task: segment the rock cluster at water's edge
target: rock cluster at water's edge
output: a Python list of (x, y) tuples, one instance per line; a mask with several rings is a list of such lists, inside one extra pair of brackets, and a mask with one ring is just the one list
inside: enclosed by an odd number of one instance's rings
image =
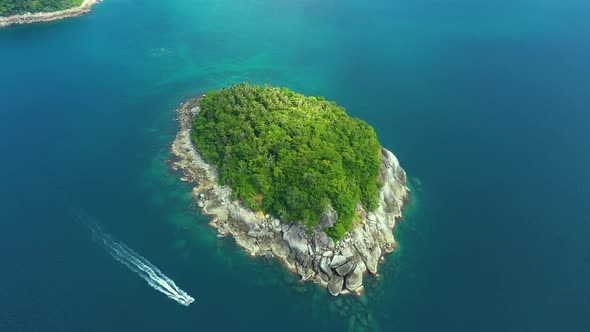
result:
[(5, 17), (0, 16), (0, 28), (11, 26), (11, 25), (26, 24), (59, 20), (66, 18), (79, 16), (88, 13), (96, 3), (100, 2), (102, 0), (84, 0), (80, 6), (79, 6), (58, 11), (19, 14)]
[[(375, 211), (367, 212), (359, 207), (358, 211), (361, 221), (337, 245), (324, 233), (318, 230), (308, 234), (304, 226), (296, 224), (286, 224), (271, 216), (254, 212), (231, 198), (231, 188), (217, 184), (217, 170), (206, 162), (195, 149), (191, 139), (192, 120), (199, 113), (198, 98), (185, 103), (177, 110), (180, 129), (172, 145), (172, 152), (176, 159), (171, 166), (175, 169), (181, 169), (184, 173), (183, 180), (198, 185), (192, 190), (198, 205), (203, 213), (212, 217), (210, 224), (223, 236), (228, 235), (233, 236), (237, 244), (253, 256), (275, 256), (290, 270), (299, 274), (303, 279), (316, 282), (327, 288), (332, 295), (359, 293), (363, 291), (363, 275), (366, 271), (377, 276), (378, 265), (384, 254), (392, 252), (396, 245), (392, 232), (396, 222), (402, 215), (402, 209), (409, 196), (409, 190), (406, 184), (406, 173), (400, 166), (396, 157), (389, 151), (382, 147), (382, 166), (380, 180), (384, 185), (380, 190), (380, 205)], [(329, 209), (320, 223), (322, 227), (329, 227), (337, 217), (336, 212)]]

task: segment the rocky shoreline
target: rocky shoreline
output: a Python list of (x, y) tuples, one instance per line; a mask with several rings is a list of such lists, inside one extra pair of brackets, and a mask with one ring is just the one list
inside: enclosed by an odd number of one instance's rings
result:
[[(180, 181), (197, 184), (193, 189), (193, 194), (203, 214), (212, 217), (210, 225), (216, 229), (221, 236), (231, 235), (239, 246), (252, 256), (276, 257), (291, 271), (298, 273), (302, 279), (312, 281), (328, 288), (330, 294), (334, 295), (354, 293), (359, 294), (363, 291), (363, 276), (365, 272), (378, 276), (378, 264), (383, 261), (383, 255), (392, 252), (396, 246), (393, 231), (396, 220), (402, 217), (402, 210), (409, 197), (409, 190), (406, 184), (406, 173), (401, 167), (396, 157), (383, 147), (381, 159), (383, 163), (380, 180), (384, 184), (380, 191), (380, 206), (376, 211), (366, 212), (359, 205), (358, 212), (361, 220), (347, 236), (336, 244), (323, 232), (315, 231), (309, 234), (303, 226), (296, 224), (286, 224), (271, 216), (245, 208), (240, 202), (231, 199), (231, 188), (217, 184), (217, 171), (204, 161), (191, 142), (192, 121), (199, 112), (199, 99), (192, 99), (181, 105), (177, 112), (180, 127), (171, 149), (172, 154), (178, 159), (172, 162), (173, 169), (184, 171)], [(327, 213), (321, 218), (323, 223), (333, 223), (338, 215)]]
[(80, 6), (59, 11), (51, 12), (29, 13), (4, 17), (0, 17), (0, 28), (13, 25), (34, 23), (39, 22), (47, 22), (66, 18), (79, 16), (88, 13), (96, 3), (100, 2), (102, 0), (85, 0)]

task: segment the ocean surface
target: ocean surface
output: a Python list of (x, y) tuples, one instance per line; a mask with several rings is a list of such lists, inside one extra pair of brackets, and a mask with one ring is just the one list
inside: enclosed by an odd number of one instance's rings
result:
[[(357, 321), (364, 320), (373, 331), (590, 331), (590, 2), (583, 0), (525, 0), (503, 1), (443, 0), (322, 0), (104, 0), (87, 16), (56, 22), (0, 29), (0, 331), (361, 331)], [(380, 268), (381, 279), (367, 278), (365, 296), (333, 298), (314, 284), (301, 282), (274, 261), (248, 258), (230, 239), (219, 239), (191, 200), (191, 188), (168, 168), (169, 148), (177, 128), (174, 109), (187, 98), (243, 81), (284, 86), (309, 95), (322, 95), (346, 107), (349, 113), (374, 125), (381, 143), (396, 154), (414, 184), (412, 201), (394, 232), (400, 246)], [(187, 308), (149, 287), (141, 278), (111, 257), (72, 216), (72, 211), (83, 211), (115, 238), (144, 256), (196, 300)]]

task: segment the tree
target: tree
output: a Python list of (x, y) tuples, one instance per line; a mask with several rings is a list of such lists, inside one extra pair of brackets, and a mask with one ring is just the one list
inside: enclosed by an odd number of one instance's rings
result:
[(82, 4), (83, 0), (0, 0), (0, 16), (8, 16), (20, 14), (24, 14), (28, 12), (34, 13), (41, 12), (49, 12), (61, 10), (79, 6)]
[(233, 189), (234, 197), (253, 210), (260, 210), (291, 221), (299, 221), (311, 229), (316, 228), (328, 204), (337, 211), (339, 218), (332, 228), (323, 230), (336, 240), (342, 238), (353, 226), (353, 221), (357, 216), (356, 204), (360, 202), (365, 210), (374, 210), (378, 205), (379, 176), (381, 167), (379, 142), (373, 129), (365, 122), (348, 116), (343, 108), (320, 97), (307, 97), (284, 88), (242, 84), (206, 94), (200, 101), (201, 112), (193, 121), (192, 140), (205, 159), (219, 169), (219, 183), (230, 185)]

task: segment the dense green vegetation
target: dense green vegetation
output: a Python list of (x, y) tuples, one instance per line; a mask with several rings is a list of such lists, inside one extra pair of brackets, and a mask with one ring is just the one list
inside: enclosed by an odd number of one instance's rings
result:
[(339, 218), (333, 227), (324, 230), (334, 239), (339, 240), (351, 229), (356, 215), (356, 205), (359, 201), (366, 210), (374, 210), (378, 205), (379, 176), (381, 167), (380, 156), (380, 145), (373, 129), (365, 122), (348, 116), (343, 108), (320, 97), (306, 97), (284, 88), (241, 84), (207, 94), (200, 102), (201, 112), (195, 119), (193, 124), (192, 139), (205, 159), (219, 170), (219, 181), (232, 187), (235, 196), (255, 211), (260, 210), (291, 221), (298, 220), (311, 229), (317, 226), (322, 215), (329, 204), (338, 212)]
[(23, 14), (29, 12), (33, 13), (40, 12), (49, 12), (56, 11), (78, 6), (82, 4), (83, 0), (0, 0), (0, 16), (9, 16), (19, 14)]

